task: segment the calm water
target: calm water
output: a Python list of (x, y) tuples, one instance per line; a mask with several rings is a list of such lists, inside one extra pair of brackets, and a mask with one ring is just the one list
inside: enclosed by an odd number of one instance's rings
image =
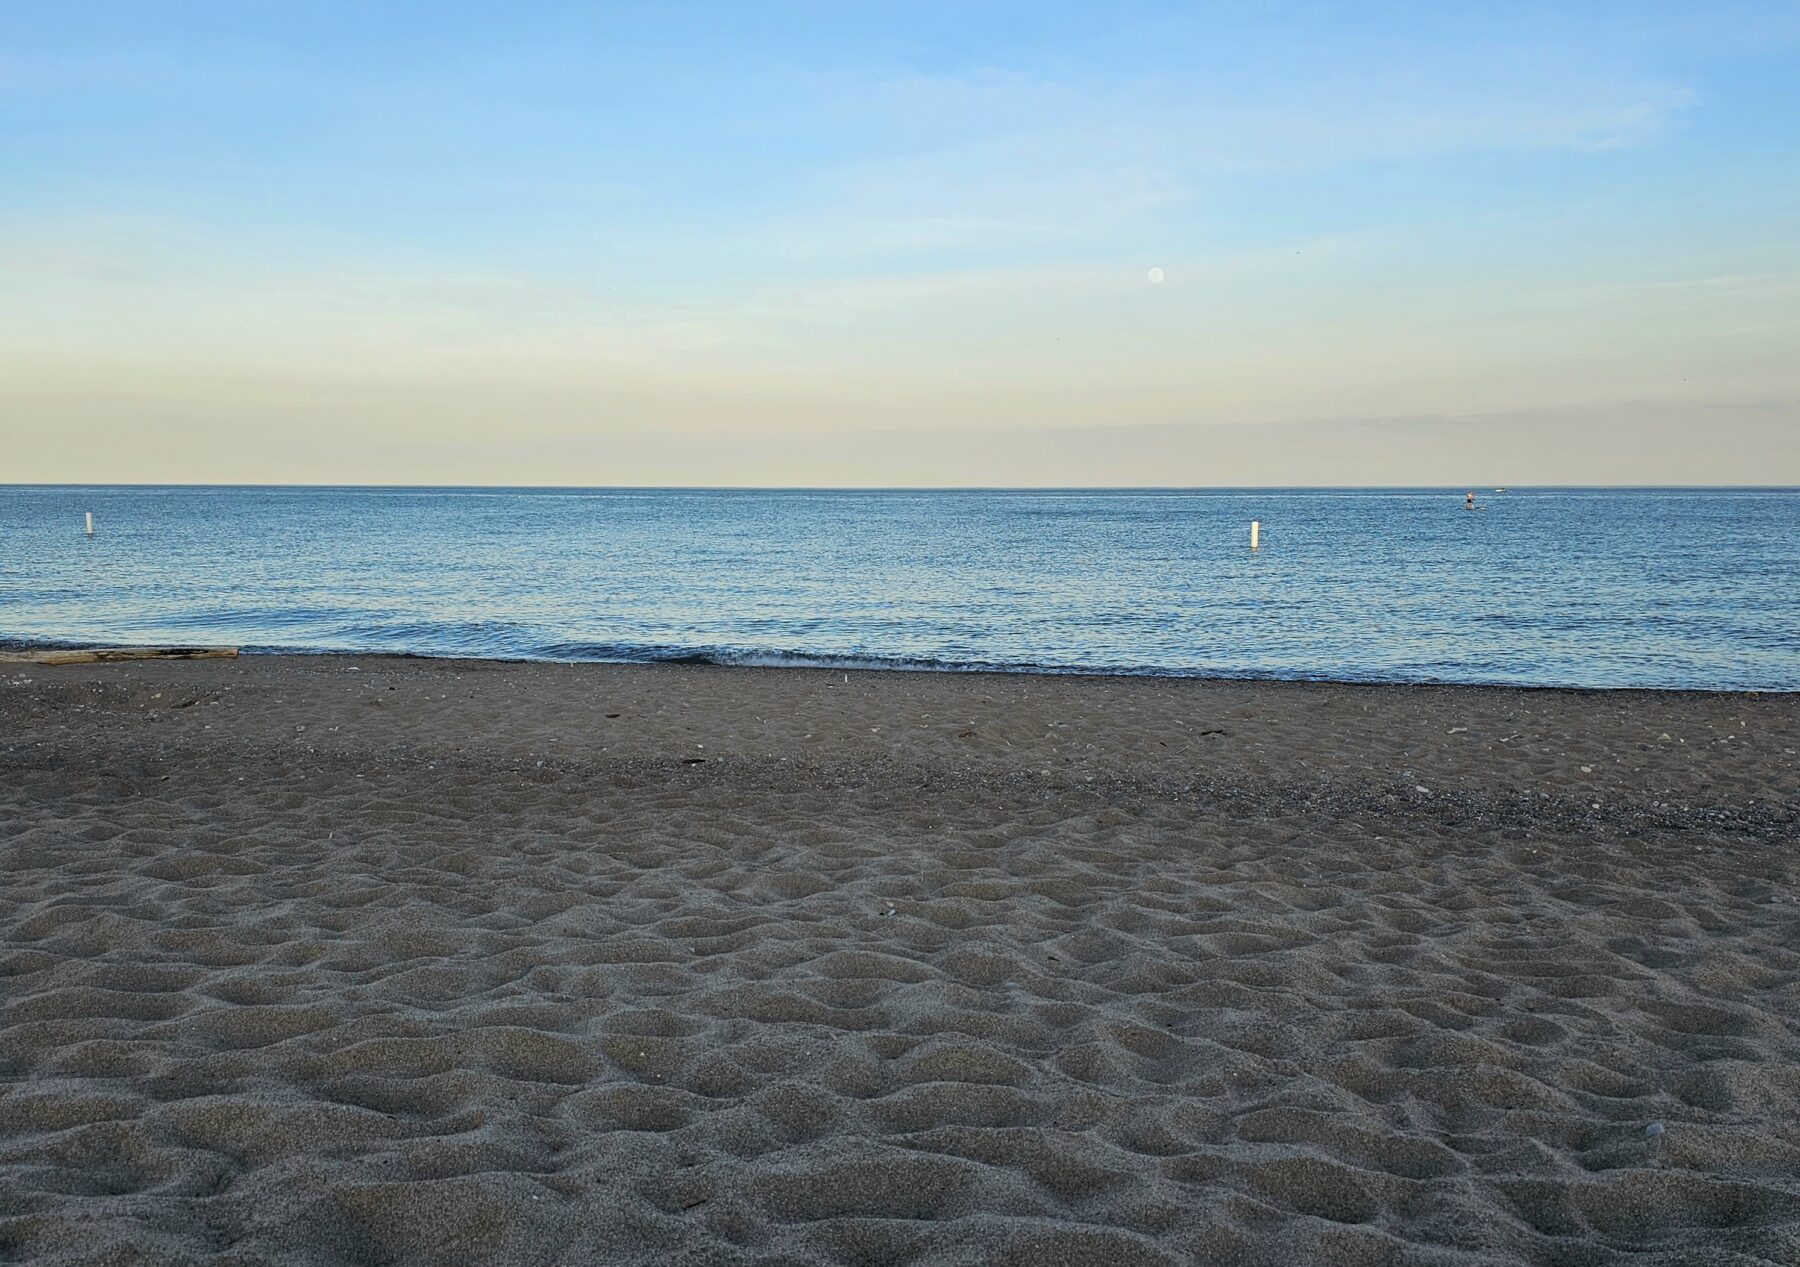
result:
[[(266, 649), (590, 660), (704, 659), (734, 662), (1026, 668), (1191, 675), (1800, 690), (1800, 490), (1576, 490), (1483, 492), (1479, 512), (1463, 512), (1461, 491), (867, 492), (75, 488), (0, 487), (0, 641), (224, 644)], [(1263, 549), (1246, 548), (1251, 519), (1261, 520)]]

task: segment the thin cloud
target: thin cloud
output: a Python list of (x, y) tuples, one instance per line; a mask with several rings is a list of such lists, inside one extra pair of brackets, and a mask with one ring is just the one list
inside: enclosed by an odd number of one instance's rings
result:
[(788, 258), (820, 258), (1004, 249), (1027, 252), (1124, 233), (1198, 206), (1231, 181), (1329, 171), (1361, 164), (1424, 161), (1470, 154), (1556, 150), (1598, 152), (1650, 144), (1699, 99), (1684, 85), (1571, 66), (1552, 74), (1524, 65), (1511, 74), (1450, 64), (1429, 79), (1407, 74), (1390, 83), (1378, 73), (1294, 87), (1291, 93), (1246, 105), (1206, 86), (1149, 79), (1049, 80), (990, 69), (934, 76), (909, 75), (837, 89), (831, 106), (900, 124), (907, 148), (819, 169), (803, 186), (802, 209), (793, 209), (765, 229)]

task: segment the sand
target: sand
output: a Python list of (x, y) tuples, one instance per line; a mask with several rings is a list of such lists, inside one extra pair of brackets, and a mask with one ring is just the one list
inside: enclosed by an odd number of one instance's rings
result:
[(0, 1262), (112, 1264), (531, 1264), (1800, 1263), (1800, 696), (1613, 693), (259, 657), (0, 670)]

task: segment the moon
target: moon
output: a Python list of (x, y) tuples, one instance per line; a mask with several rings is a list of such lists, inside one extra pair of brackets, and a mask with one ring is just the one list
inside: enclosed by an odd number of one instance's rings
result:
[(1164, 281), (1165, 275), (1164, 270), (1160, 267), (1153, 267), (1148, 270), (1147, 278), (1150, 284), (1155, 285), (1159, 285)]

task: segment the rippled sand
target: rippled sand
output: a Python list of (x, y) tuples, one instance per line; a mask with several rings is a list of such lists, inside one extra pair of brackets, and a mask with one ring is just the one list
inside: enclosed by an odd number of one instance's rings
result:
[(1799, 697), (1620, 694), (318, 659), (0, 671), (0, 1262), (125, 1264), (1800, 1263)]

